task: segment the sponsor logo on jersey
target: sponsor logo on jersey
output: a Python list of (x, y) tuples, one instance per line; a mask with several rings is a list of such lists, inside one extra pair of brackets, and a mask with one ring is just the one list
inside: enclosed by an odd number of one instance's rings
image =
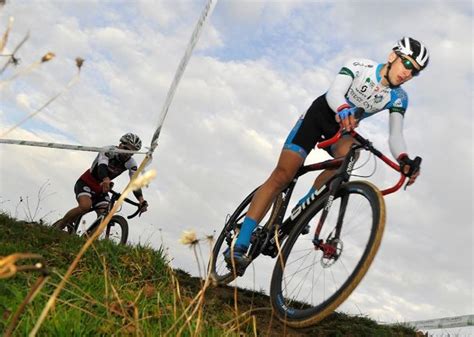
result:
[(398, 98), (394, 101), (393, 106), (396, 107), (402, 107), (403, 105), (401, 98)]
[(359, 66), (371, 68), (374, 66), (370, 64), (367, 65), (363, 63), (359, 62), (355, 61), (357, 62), (353, 62), (354, 67), (355, 66)]
[(84, 185), (83, 190), (87, 192), (91, 192), (91, 189), (87, 186), (85, 186)]
[(374, 97), (374, 101), (376, 104), (381, 102), (383, 99), (383, 95), (379, 94), (376, 94)]
[(375, 85), (375, 83), (369, 78), (371, 77), (367, 77), (365, 81), (366, 84), (373, 90), (373, 89)]

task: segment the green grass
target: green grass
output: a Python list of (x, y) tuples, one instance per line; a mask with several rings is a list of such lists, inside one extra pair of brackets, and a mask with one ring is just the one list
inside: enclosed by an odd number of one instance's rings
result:
[[(82, 259), (60, 295), (54, 309), (50, 311), (39, 331), (39, 336), (124, 336), (128, 335), (141, 336), (207, 336), (238, 336), (235, 321), (233, 288), (223, 287), (207, 290), (201, 318), (194, 314), (187, 325), (180, 317), (201, 288), (201, 281), (181, 271), (171, 270), (162, 251), (140, 246), (119, 246), (102, 240), (94, 244), (94, 248), (89, 250)], [(0, 256), (7, 256), (14, 253), (37, 253), (43, 257), (50, 272), (47, 282), (31, 303), (26, 306), (15, 331), (15, 336), (27, 336), (34, 326), (48, 299), (85, 241), (80, 237), (68, 235), (45, 226), (18, 221), (0, 213)], [(335, 313), (315, 327), (297, 330), (287, 328), (272, 318), (270, 310), (258, 310), (254, 315), (259, 336), (319, 336), (401, 336), (415, 336), (414, 331), (400, 326), (382, 326), (367, 318), (357, 318)], [(37, 272), (18, 272), (15, 276), (0, 280), (0, 333), (6, 329), (20, 304), (26, 296), (34, 283), (41, 275)], [(239, 290), (238, 302), (240, 313), (251, 309), (269, 307), (269, 298), (261, 293)], [(254, 336), (252, 319), (238, 327), (244, 335)], [(18, 264), (35, 263), (39, 260), (26, 260)]]

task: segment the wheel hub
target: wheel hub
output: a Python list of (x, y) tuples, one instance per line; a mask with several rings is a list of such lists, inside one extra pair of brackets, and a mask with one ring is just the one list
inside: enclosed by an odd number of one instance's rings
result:
[(323, 252), (323, 256), (321, 258), (321, 265), (325, 268), (327, 268), (333, 265), (338, 259), (342, 253), (343, 249), (343, 242), (339, 239), (334, 239), (326, 243), (322, 243), (319, 245), (319, 249)]

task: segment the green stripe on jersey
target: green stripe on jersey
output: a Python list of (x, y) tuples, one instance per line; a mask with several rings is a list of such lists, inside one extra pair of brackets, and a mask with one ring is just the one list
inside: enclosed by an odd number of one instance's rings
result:
[(339, 74), (347, 75), (352, 77), (354, 79), (355, 77), (353, 73), (349, 68), (344, 67), (340, 70)]
[(395, 112), (397, 112), (403, 115), (404, 115), (406, 111), (407, 110), (401, 107), (391, 107), (389, 110), (390, 113)]

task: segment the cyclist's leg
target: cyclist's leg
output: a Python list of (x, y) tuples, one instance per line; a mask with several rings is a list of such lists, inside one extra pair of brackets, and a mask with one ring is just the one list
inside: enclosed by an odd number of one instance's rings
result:
[(79, 179), (74, 186), (74, 190), (76, 195), (76, 199), (78, 203), (78, 206), (69, 210), (63, 217), (62, 219), (57, 222), (55, 226), (60, 229), (64, 228), (70, 222), (74, 221), (74, 219), (90, 210), (92, 203), (92, 197), (93, 193), (89, 187), (81, 180)]
[[(336, 158), (345, 156), (349, 151), (351, 147), (355, 140), (352, 136), (348, 135), (342, 138), (332, 146), (329, 152), (332, 157)], [(323, 185), (335, 175), (337, 169), (327, 169), (322, 172), (317, 176), (311, 189), (308, 193), (300, 202), (304, 202), (308, 197), (312, 195), (311, 191), (319, 190)], [(356, 161), (358, 157), (358, 153), (356, 153)]]
[(108, 193), (100, 193), (102, 194), (97, 194), (92, 197), (92, 207), (94, 208), (97, 215), (98, 216), (107, 212), (108, 205), (110, 202), (110, 197)]
[[(335, 135), (339, 130), (340, 126), (335, 117), (335, 112), (329, 107), (324, 94), (315, 101), (308, 111), (308, 113), (312, 110), (318, 111), (313, 116), (314, 123), (318, 125), (317, 134), (317, 141), (321, 138), (325, 139), (329, 139)], [(325, 182), (335, 174), (336, 170), (325, 170), (316, 178), (315, 182), (309, 191), (297, 204), (301, 204), (317, 190), (323, 186)], [(332, 146), (328, 153), (334, 157), (343, 156), (349, 151), (351, 143), (346, 144), (347, 140), (344, 138)], [(296, 142), (300, 142), (302, 143), (305, 141), (300, 133), (296, 138)], [(311, 143), (312, 147), (310, 149), (314, 148), (317, 143)]]
[[(252, 232), (268, 211), (275, 197), (289, 184), (304, 161), (304, 158), (299, 154), (291, 150), (284, 149), (281, 153), (276, 167), (268, 178), (260, 187), (255, 194), (250, 205), (246, 216), (244, 220), (235, 244), (234, 251), (234, 257), (237, 263), (242, 262), (239, 261), (246, 252), (249, 246)], [(230, 251), (226, 251), (226, 259), (230, 258)]]
[(270, 205), (277, 195), (279, 193), (289, 184), (296, 174), (296, 173), (303, 163), (305, 158), (304, 158), (297, 153), (291, 150), (284, 149), (281, 153), (276, 167), (268, 178), (256, 193), (253, 199), (248, 212), (247, 215), (259, 222), (261, 221)]
[[(355, 141), (352, 136), (345, 136), (342, 138), (331, 147), (330, 152), (333, 157), (337, 158), (345, 156), (349, 151), (352, 145)], [(313, 185), (317, 190), (328, 180), (333, 177), (337, 170), (338, 169), (329, 169), (323, 171), (315, 180), (315, 184)]]
[(110, 198), (108, 193), (93, 193), (91, 199), (92, 205), (91, 205), (97, 216), (97, 219), (91, 223), (86, 232), (85, 235), (88, 236), (90, 235), (96, 230), (103, 219), (98, 217), (105, 216), (108, 211), (108, 206), (110, 202)]
[(92, 203), (91, 198), (85, 195), (84, 195), (77, 197), (78, 206), (69, 210), (64, 216), (61, 221), (63, 223), (60, 225), (58, 225), (58, 228), (62, 229), (66, 224), (71, 222), (79, 216), (86, 213), (91, 207)]
[(272, 203), (275, 198), (292, 180), (303, 163), (306, 157), (318, 141), (321, 135), (321, 130), (318, 115), (322, 113), (320, 110), (320, 101), (325, 97), (319, 97), (312, 105), (304, 115), (299, 119), (294, 127), (289, 134), (285, 142), (276, 167), (273, 171), (270, 176), (257, 191), (250, 204), (248, 213), (244, 220), (239, 234), (236, 241), (237, 255), (241, 254), (246, 251), (249, 245), (252, 232), (265, 215), (270, 208)]

